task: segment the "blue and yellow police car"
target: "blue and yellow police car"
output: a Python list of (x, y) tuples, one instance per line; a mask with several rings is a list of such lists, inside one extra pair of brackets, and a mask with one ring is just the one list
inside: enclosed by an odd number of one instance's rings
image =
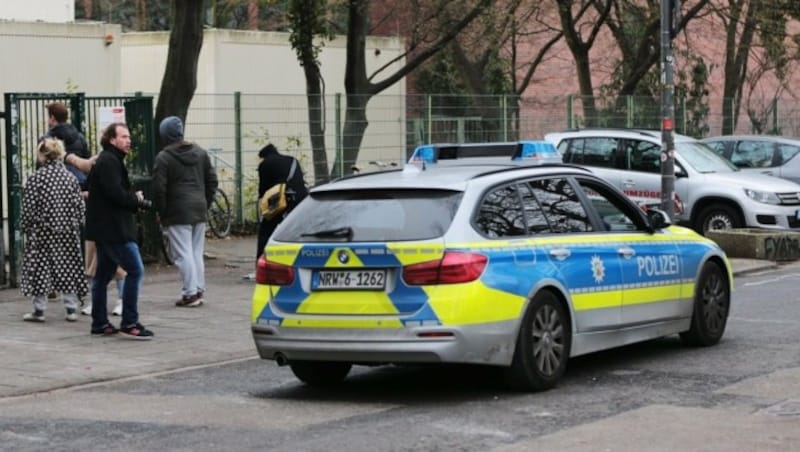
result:
[(670, 224), (668, 216), (655, 208), (645, 212), (616, 188), (583, 169), (566, 165), (521, 165), (508, 162), (481, 165), (410, 166), (400, 170), (360, 174), (314, 188), (277, 228), (257, 265), (256, 284), (252, 300), (251, 329), (259, 356), (290, 367), (297, 378), (310, 385), (327, 385), (342, 381), (354, 365), (422, 363), (468, 363), (502, 367), (507, 384), (523, 390), (542, 390), (554, 386), (565, 371), (570, 357), (677, 333), (685, 343), (698, 346), (714, 345), (724, 335), (733, 281), (728, 259), (718, 245), (690, 230)]

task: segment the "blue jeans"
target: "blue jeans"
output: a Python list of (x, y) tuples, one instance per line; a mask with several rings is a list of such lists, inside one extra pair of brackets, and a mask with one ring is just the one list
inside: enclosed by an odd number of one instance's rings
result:
[(138, 295), (144, 273), (144, 268), (138, 246), (135, 242), (120, 243), (112, 243), (96, 242), (97, 254), (97, 266), (91, 290), (92, 296), (92, 328), (101, 328), (109, 323), (107, 309), (107, 286), (116, 273), (117, 265), (127, 272), (122, 295), (122, 302), (123, 306), (121, 326), (128, 327), (138, 323)]

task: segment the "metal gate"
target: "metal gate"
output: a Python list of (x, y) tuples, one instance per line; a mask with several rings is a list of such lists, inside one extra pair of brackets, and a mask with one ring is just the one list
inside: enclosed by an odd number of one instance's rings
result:
[[(111, 106), (125, 106), (125, 121), (131, 130), (133, 159), (128, 163), (132, 182), (137, 189), (150, 193), (151, 174), (155, 153), (152, 97), (138, 96), (110, 97), (88, 97), (83, 93), (5, 93), (4, 98), (4, 128), (6, 159), (6, 181), (0, 180), (0, 186), (4, 187), (4, 196), (0, 196), (0, 212), (7, 203), (8, 221), (0, 224), (0, 236), (7, 240), (8, 246), (5, 250), (0, 241), (0, 278), (0, 286), (18, 287), (24, 239), (20, 226), (22, 189), (27, 178), (35, 171), (36, 149), (39, 138), (48, 131), (46, 105), (51, 102), (58, 101), (65, 103), (71, 111), (70, 120), (86, 137), (91, 150), (96, 154), (101, 131), (97, 130), (98, 107)], [(151, 237), (155, 229), (154, 214), (149, 212), (142, 221), (146, 237)], [(155, 257), (155, 240), (147, 240), (142, 246), (143, 252)]]

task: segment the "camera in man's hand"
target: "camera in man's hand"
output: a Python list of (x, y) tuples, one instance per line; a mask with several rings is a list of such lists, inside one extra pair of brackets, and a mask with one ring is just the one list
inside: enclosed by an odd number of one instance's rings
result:
[(141, 210), (148, 210), (152, 209), (153, 205), (152, 201), (147, 199), (140, 199), (139, 201), (138, 208)]

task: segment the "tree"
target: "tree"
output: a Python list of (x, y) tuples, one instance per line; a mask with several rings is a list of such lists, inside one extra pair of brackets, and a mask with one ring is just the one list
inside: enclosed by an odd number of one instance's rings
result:
[[(592, 80), (591, 65), (589, 55), (591, 49), (597, 37), (611, 10), (612, 0), (581, 0), (577, 2), (570, 0), (555, 0), (562, 31), (566, 42), (575, 61), (577, 78), (585, 117), (589, 125), (595, 125), (597, 120), (597, 111)], [(597, 11), (596, 15), (589, 14), (593, 6)], [(588, 32), (584, 33), (583, 28), (588, 28)]]
[[(413, 24), (405, 53), (368, 75), (366, 65), (366, 38), (369, 32), (370, 0), (348, 0), (344, 3), (347, 8), (347, 40), (345, 74), (346, 108), (342, 137), (342, 154), (337, 156), (331, 173), (335, 176), (352, 172), (351, 164), (357, 160), (364, 133), (368, 125), (366, 110), (369, 100), (397, 82), (445, 47), (451, 41), (482, 12), (493, 3), (489, 0), (472, 0), (468, 3), (461, 0), (432, 0), (428, 2), (415, 1), (402, 6), (419, 20)], [(314, 39), (320, 37), (325, 38), (324, 27), (317, 27), (310, 33), (297, 34), (299, 39), (291, 43), (296, 51), (300, 48), (301, 64), (305, 64), (302, 54), (314, 58)], [(450, 15), (459, 18), (449, 23), (433, 35), (429, 26), (435, 18), (440, 17), (452, 8), (466, 13)], [(320, 138), (315, 146), (315, 172), (318, 178), (323, 174), (327, 174), (327, 158), (317, 158), (316, 154), (325, 155), (318, 147)], [(307, 88), (315, 89), (320, 86), (315, 78), (318, 71), (304, 67), (307, 79)], [(292, 30), (299, 30), (309, 25), (302, 22), (307, 16), (296, 14), (291, 17)], [(401, 67), (378, 81), (373, 81), (392, 66), (403, 59), (408, 59)], [(311, 122), (319, 121), (320, 126), (310, 125), (312, 137), (322, 129), (321, 118), (314, 118)], [(312, 90), (309, 100), (313, 100), (316, 95)], [(310, 104), (309, 110), (321, 108)], [(423, 9), (420, 3), (427, 3)], [(326, 171), (320, 172), (323, 167)]]
[[(748, 81), (749, 65), (754, 59), (760, 58), (771, 70), (779, 82), (785, 82), (789, 62), (800, 60), (796, 47), (798, 40), (797, 35), (792, 39), (795, 49), (793, 55), (786, 44), (788, 18), (800, 19), (800, 4), (795, 0), (726, 0), (713, 6), (717, 15), (723, 22), (726, 31), (722, 114), (723, 118), (722, 134), (731, 134), (736, 128), (741, 108), (743, 88)], [(766, 71), (755, 71), (763, 75)]]
[[(185, 123), (187, 113), (197, 85), (197, 73), (198, 61), (203, 39), (203, 22), (205, 10), (203, 6), (203, 0), (172, 0), (173, 14), (173, 22), (170, 34), (168, 54), (165, 70), (159, 94), (155, 115), (156, 130), (162, 119), (171, 115), (179, 116)], [(160, 143), (159, 136), (156, 141)]]

